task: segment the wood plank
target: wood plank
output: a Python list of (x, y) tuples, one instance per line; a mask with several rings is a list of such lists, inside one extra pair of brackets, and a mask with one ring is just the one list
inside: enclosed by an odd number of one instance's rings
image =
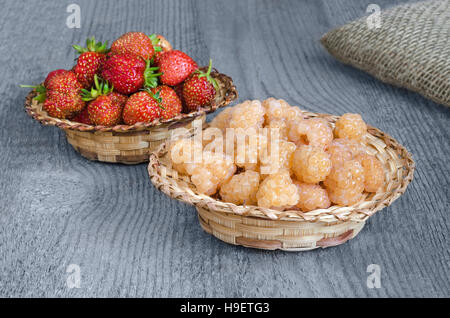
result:
[[(450, 110), (405, 90), (386, 85), (359, 71), (335, 61), (320, 45), (318, 38), (328, 30), (365, 14), (366, 2), (354, 0), (312, 1), (279, 0), (215, 1), (132, 1), (78, 0), (82, 13), (82, 29), (68, 29), (65, 24), (67, 2), (29, 1), (4, 1), (0, 13), (0, 59), (1, 71), (0, 144), (0, 296), (59, 296), (238, 297), (312, 297), (449, 296), (449, 194)], [(39, 83), (51, 69), (71, 67), (75, 54), (69, 45), (82, 43), (87, 36), (111, 40), (130, 29), (162, 33), (178, 48), (187, 52), (203, 66), (212, 56), (215, 67), (235, 79), (241, 100), (276, 96), (312, 111), (332, 113), (361, 112), (367, 122), (387, 132), (403, 144), (413, 153), (418, 168), (413, 182), (405, 194), (390, 207), (376, 214), (356, 238), (341, 246), (301, 253), (259, 251), (225, 244), (201, 231), (194, 208), (168, 198), (151, 186), (145, 165), (129, 166), (91, 162), (79, 156), (66, 141), (64, 132), (54, 127), (43, 127), (27, 116), (21, 108), (27, 92), (17, 87), (19, 83)], [(381, 289), (368, 289), (366, 268), (370, 264), (381, 265)], [(81, 289), (69, 289), (66, 284), (68, 264), (78, 264), (81, 269)], [(402, 1), (376, 1), (383, 8)]]

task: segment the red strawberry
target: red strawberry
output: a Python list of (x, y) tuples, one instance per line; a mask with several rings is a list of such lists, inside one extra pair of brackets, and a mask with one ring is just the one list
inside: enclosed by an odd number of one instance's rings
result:
[(95, 88), (92, 88), (90, 91), (83, 89), (83, 101), (89, 101), (87, 108), (90, 121), (95, 125), (112, 126), (119, 124), (121, 120), (124, 104), (126, 100), (126, 96), (112, 92), (113, 88), (109, 86), (107, 82), (99, 82), (97, 77), (95, 74), (94, 79)]
[(28, 88), (33, 88), (37, 90), (38, 95), (34, 97), (34, 99), (41, 103), (45, 101), (46, 97), (47, 88), (49, 85), (54, 76), (59, 74), (63, 74), (70, 71), (59, 69), (57, 70), (51, 71), (47, 76), (45, 80), (43, 86), (42, 84), (38, 85), (20, 85), (21, 87)]
[(162, 108), (161, 114), (161, 118), (165, 119), (169, 119), (174, 117), (180, 113), (182, 109), (182, 105), (181, 101), (174, 90), (168, 86), (164, 85), (159, 86), (150, 90), (159, 103)]
[(150, 67), (150, 60), (145, 61), (133, 54), (117, 54), (109, 57), (104, 64), (101, 74), (103, 78), (112, 84), (117, 92), (124, 94), (130, 94), (136, 92), (144, 86), (149, 87), (157, 87), (157, 78), (160, 74), (159, 73), (155, 74), (154, 72), (159, 68), (155, 67)]
[(161, 109), (158, 101), (154, 98), (152, 93), (147, 91), (141, 91), (136, 93), (129, 97), (125, 105), (123, 112), (123, 119), (126, 124), (132, 125), (138, 122), (151, 122), (161, 116)]
[(82, 87), (80, 83), (78, 82), (74, 73), (72, 72), (62, 72), (62, 73), (54, 75), (48, 83), (47, 88), (46, 99), (44, 103), (44, 108), (50, 116), (62, 119), (69, 118), (78, 113), (84, 108), (85, 104), (80, 95)]
[(124, 107), (128, 98), (128, 96), (112, 91), (109, 95), (114, 103), (119, 106)]
[(62, 74), (63, 74), (70, 71), (68, 71), (63, 69), (59, 69), (49, 72), (44, 82), (44, 86), (47, 88), (49, 84), (55, 75)]
[(153, 34), (148, 37), (152, 40), (152, 43), (155, 50), (155, 53), (152, 60), (152, 65), (156, 65), (159, 63), (160, 57), (163, 52), (166, 52), (172, 50), (172, 46), (171, 45), (162, 35)]
[(47, 98), (44, 103), (44, 108), (50, 116), (62, 119), (70, 119), (76, 114), (84, 108), (85, 104), (84, 102), (78, 94), (69, 95), (56, 91), (52, 94), (51, 98)]
[(166, 52), (172, 50), (172, 46), (168, 40), (163, 36), (159, 34), (156, 36), (159, 40), (159, 42), (158, 44), (162, 49), (163, 52)]
[(81, 54), (78, 58), (77, 63), (73, 70), (76, 75), (78, 80), (84, 88), (89, 88), (93, 85), (94, 81), (94, 75), (98, 74), (102, 66), (106, 59), (106, 53), (108, 52), (107, 45), (107, 40), (104, 44), (100, 42), (98, 44), (95, 40), (95, 36), (86, 40), (86, 48), (81, 47), (77, 45), (72, 46)]
[(111, 51), (114, 54), (125, 54), (123, 53), (133, 54), (140, 57), (145, 60), (148, 60), (152, 58), (155, 52), (151, 39), (145, 34), (141, 32), (129, 32), (124, 34), (112, 43), (111, 47)]
[(53, 91), (58, 91), (71, 92), (74, 90), (81, 90), (81, 85), (78, 81), (77, 77), (74, 72), (70, 71), (62, 72), (58, 74), (53, 75), (50, 80), (47, 81), (46, 88), (48, 92)]
[(100, 95), (94, 100), (90, 102), (87, 107), (88, 109), (89, 118), (94, 125), (114, 126), (120, 122), (122, 109), (113, 104), (112, 100), (109, 96), (105, 95)]
[(181, 83), (173, 87), (174, 90), (182, 103), (183, 107), (185, 104), (185, 103), (183, 95), (183, 87), (184, 83)]
[(89, 125), (92, 125), (92, 123), (90, 119), (89, 120), (88, 107), (85, 107), (80, 113), (70, 120), (77, 122)]
[(183, 95), (185, 102), (186, 108), (190, 111), (194, 111), (201, 107), (205, 106), (210, 105), (216, 94), (216, 89), (218, 89), (218, 85), (215, 79), (211, 77), (212, 62), (210, 60), (208, 69), (206, 73), (198, 70), (187, 80), (185, 82), (183, 86)]
[(160, 78), (161, 83), (167, 85), (174, 86), (184, 81), (194, 71), (198, 68), (196, 62), (185, 53), (177, 50), (171, 50), (163, 53), (159, 58), (158, 67), (159, 65), (159, 70), (162, 74)]

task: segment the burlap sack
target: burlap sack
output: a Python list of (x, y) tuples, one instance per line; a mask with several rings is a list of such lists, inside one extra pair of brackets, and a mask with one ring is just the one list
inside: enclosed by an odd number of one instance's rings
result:
[(325, 48), (336, 58), (342, 62), (354, 66), (367, 72), (385, 82), (410, 89), (443, 105), (450, 106), (450, 0), (434, 0), (397, 6), (378, 15), (373, 14), (333, 30), (323, 36), (321, 41)]

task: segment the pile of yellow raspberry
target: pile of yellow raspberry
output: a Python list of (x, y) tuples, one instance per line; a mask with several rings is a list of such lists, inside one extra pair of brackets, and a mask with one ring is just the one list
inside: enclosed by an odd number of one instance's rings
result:
[(358, 203), (363, 197), (364, 192), (378, 192), (385, 184), (385, 171), (380, 161), (374, 156), (367, 153), (364, 138), (368, 128), (359, 114), (345, 114), (337, 120), (334, 127), (324, 118), (305, 118), (298, 107), (289, 105), (286, 101), (270, 98), (262, 102), (256, 100), (244, 102), (233, 107), (226, 108), (212, 120), (208, 128), (204, 130), (202, 140), (194, 137), (177, 140), (171, 143), (169, 154), (172, 161), (172, 167), (180, 173), (188, 175), (199, 193), (213, 195), (223, 201), (239, 205), (252, 205), (279, 210), (296, 209), (306, 212), (318, 209), (326, 209), (332, 204), (347, 206)]

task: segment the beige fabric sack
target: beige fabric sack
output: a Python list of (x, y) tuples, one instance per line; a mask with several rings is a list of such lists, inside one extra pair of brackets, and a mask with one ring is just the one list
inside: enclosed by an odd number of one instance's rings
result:
[(378, 14), (374, 13), (329, 32), (322, 37), (321, 41), (325, 48), (337, 59), (367, 72), (385, 82), (410, 89), (440, 104), (450, 106), (450, 0), (434, 0), (402, 5), (382, 12)]

